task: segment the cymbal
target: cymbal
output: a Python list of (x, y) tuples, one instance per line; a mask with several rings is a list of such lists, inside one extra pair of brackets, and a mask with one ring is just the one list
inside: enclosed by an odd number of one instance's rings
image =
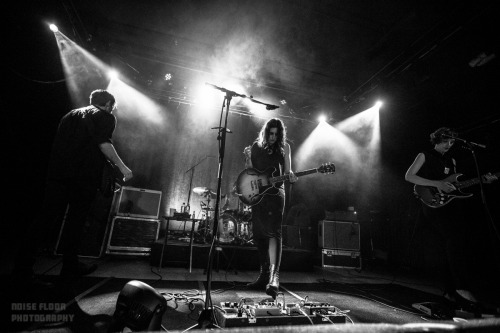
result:
[(199, 195), (206, 196), (212, 195), (211, 196), (216, 195), (217, 194), (209, 189), (210, 188), (204, 187), (195, 187), (193, 190), (193, 192)]

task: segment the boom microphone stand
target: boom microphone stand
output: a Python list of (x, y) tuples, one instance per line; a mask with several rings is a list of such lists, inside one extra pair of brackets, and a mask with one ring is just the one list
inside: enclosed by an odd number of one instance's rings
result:
[[(238, 97), (247, 98), (246, 95), (236, 93), (236, 92), (207, 83), (206, 84), (225, 93), (225, 96), (222, 105), (219, 126), (211, 129), (218, 129), (218, 134), (217, 139), (219, 142), (219, 157), (218, 178), (215, 207), (213, 234), (214, 235), (209, 253), (207, 271), (207, 286), (205, 304), (204, 310), (200, 314), (198, 321), (198, 324), (188, 329), (195, 328), (203, 329), (212, 328), (222, 328), (217, 325), (217, 321), (212, 303), (211, 295), (212, 270), (215, 251), (213, 250), (218, 246), (219, 210), (221, 191), (222, 175), (224, 159), (226, 136), (227, 133), (232, 133), (232, 131), (227, 128), (227, 121), (232, 97)], [(255, 100), (250, 95), (250, 98), (253, 102), (265, 105), (267, 110), (273, 110), (279, 107), (278, 106), (266, 104)], [(225, 114), (224, 123), (222, 126), (222, 122), (224, 115), (224, 107), (225, 109)]]
[(484, 182), (480, 170), (475, 152), (474, 147), (485, 148), (487, 147), (485, 145), (462, 139), (462, 138), (447, 136), (463, 143), (464, 145), (463, 147), (467, 149), (471, 152), (473, 159), (476, 172), (480, 189), (480, 193), (482, 205), (490, 227), (493, 231), (498, 240), (500, 240), (500, 235), (499, 231), (496, 226), (492, 216), (488, 207), (484, 191), (484, 186), (483, 188)]

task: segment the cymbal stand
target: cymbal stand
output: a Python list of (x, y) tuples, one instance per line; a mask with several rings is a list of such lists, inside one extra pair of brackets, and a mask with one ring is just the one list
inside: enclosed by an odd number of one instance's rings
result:
[(186, 171), (185, 173), (191, 171), (189, 187), (188, 193), (187, 208), (187, 212), (190, 213), (190, 201), (191, 197), (192, 183), (194, 174), (194, 170), (196, 166), (197, 166), (202, 162), (209, 157), (214, 157), (212, 156), (207, 155), (200, 160), (194, 165), (187, 170)]
[(200, 209), (205, 210), (205, 243), (208, 236), (208, 234), (210, 227), (210, 192), (207, 197), (207, 201), (206, 208), (201, 207), (203, 208)]

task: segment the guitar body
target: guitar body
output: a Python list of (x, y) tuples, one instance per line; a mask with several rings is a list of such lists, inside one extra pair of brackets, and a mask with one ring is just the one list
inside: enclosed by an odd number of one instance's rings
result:
[(264, 195), (276, 195), (277, 188), (270, 181), (270, 177), (273, 177), (277, 170), (272, 167), (262, 171), (252, 168), (244, 169), (239, 175), (236, 181), (236, 192), (240, 200), (245, 204), (250, 206), (258, 204), (262, 199)]
[(447, 193), (439, 191), (436, 187), (430, 186), (414, 185), (414, 191), (415, 195), (427, 206), (433, 208), (439, 208), (447, 204), (456, 198), (467, 198), (472, 196), (474, 194), (461, 192), (457, 185), (458, 183), (458, 178), (463, 175), (458, 173), (449, 176), (443, 180), (451, 183), (457, 187), (458, 189)]
[[(289, 180), (290, 175), (279, 175), (279, 171), (274, 166), (262, 171), (252, 168), (244, 169), (239, 175), (235, 183), (236, 193), (244, 204), (251, 206), (259, 203), (265, 195), (279, 195), (279, 189), (285, 180)], [(294, 173), (297, 178), (306, 175), (316, 173), (331, 174), (335, 172), (335, 166), (332, 162), (328, 164), (324, 164), (317, 168), (301, 171)]]

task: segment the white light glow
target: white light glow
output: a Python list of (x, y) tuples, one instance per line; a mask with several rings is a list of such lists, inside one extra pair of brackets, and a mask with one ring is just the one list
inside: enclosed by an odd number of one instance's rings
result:
[(118, 79), (118, 75), (119, 76), (117, 71), (115, 70), (111, 70), (108, 73), (108, 77), (109, 75), (110, 79)]

